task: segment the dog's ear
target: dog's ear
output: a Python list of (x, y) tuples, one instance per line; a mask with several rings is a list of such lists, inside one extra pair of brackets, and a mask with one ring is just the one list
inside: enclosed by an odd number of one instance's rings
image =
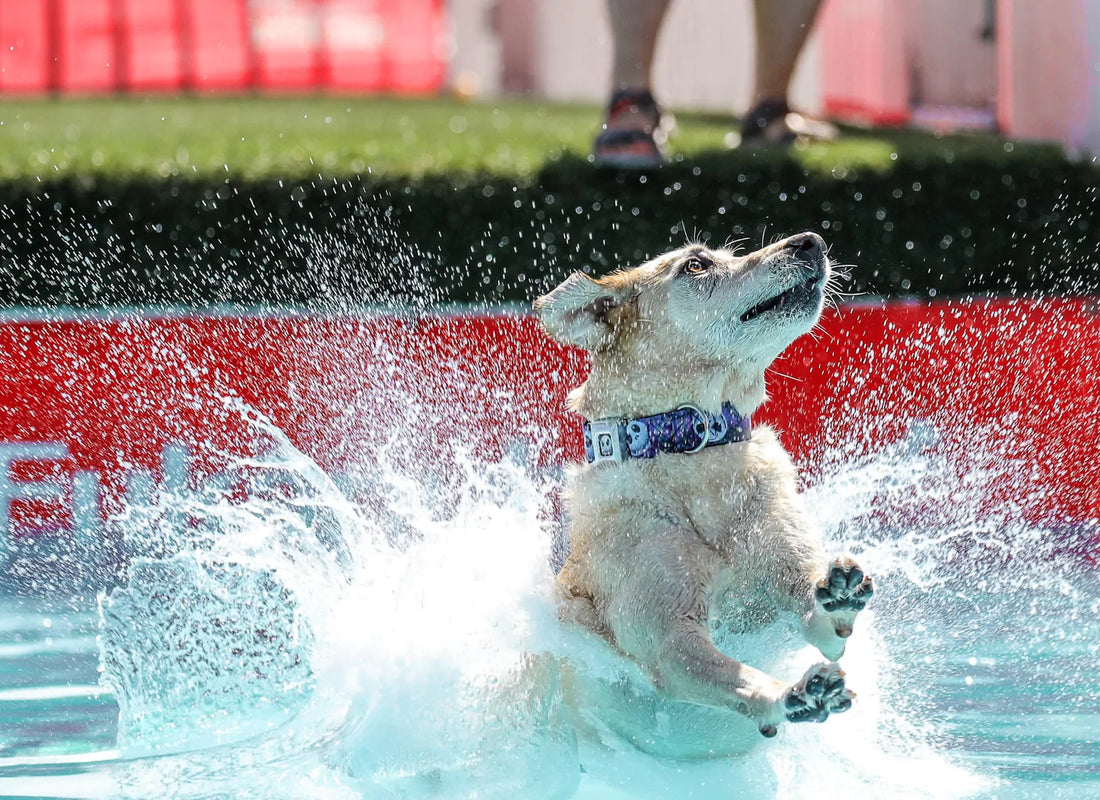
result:
[(594, 280), (582, 272), (575, 272), (555, 289), (534, 301), (534, 308), (548, 334), (559, 342), (573, 345), (595, 352), (607, 349), (614, 342), (616, 330), (627, 315), (623, 313), (637, 295), (630, 284), (605, 279)]

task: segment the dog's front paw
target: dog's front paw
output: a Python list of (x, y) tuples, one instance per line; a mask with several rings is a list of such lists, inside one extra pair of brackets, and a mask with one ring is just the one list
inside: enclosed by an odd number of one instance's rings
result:
[(831, 714), (840, 713), (849, 709), (855, 696), (845, 685), (844, 672), (834, 663), (821, 663), (809, 669), (800, 681), (792, 686), (785, 692), (783, 700), (785, 718), (791, 722), (823, 722)]
[(831, 565), (826, 576), (818, 582), (815, 591), (816, 601), (827, 614), (834, 615), (835, 623), (834, 627), (836, 635), (842, 638), (846, 638), (851, 635), (855, 614), (863, 610), (874, 593), (874, 584), (870, 575), (866, 574), (852, 558), (838, 558)]

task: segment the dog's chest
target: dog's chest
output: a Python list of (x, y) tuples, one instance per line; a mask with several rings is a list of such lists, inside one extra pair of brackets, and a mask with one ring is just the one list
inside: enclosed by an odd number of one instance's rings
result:
[(745, 566), (744, 560), (760, 550), (774, 534), (775, 524), (798, 516), (799, 508), (794, 471), (786, 454), (769, 436), (764, 442), (750, 444), (739, 451), (732, 448), (705, 461), (701, 459), (685, 473), (677, 476), (678, 491), (694, 529), (737, 572)]

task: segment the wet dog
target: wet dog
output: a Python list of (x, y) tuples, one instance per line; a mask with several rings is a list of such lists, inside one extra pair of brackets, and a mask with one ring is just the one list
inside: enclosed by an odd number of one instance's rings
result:
[[(747, 255), (691, 244), (636, 267), (595, 280), (579, 272), (534, 303), (537, 314), (553, 339), (589, 350), (593, 366), (586, 382), (570, 394), (569, 406), (585, 418), (586, 464), (572, 471), (566, 496), (571, 551), (556, 581), (560, 615), (601, 635), (642, 667), (665, 698), (734, 711), (748, 718), (764, 736), (774, 736), (781, 722), (821, 721), (850, 707), (853, 697), (837, 664), (858, 615), (874, 592), (871, 578), (849, 557), (829, 560), (799, 498), (794, 466), (771, 429), (751, 424), (751, 416), (765, 399), (764, 371), (783, 350), (819, 320), (831, 271), (821, 236), (804, 232)], [(762, 626), (786, 611), (798, 615), (805, 638), (827, 658), (789, 685), (720, 651), (711, 632), (724, 623), (744, 630)]]

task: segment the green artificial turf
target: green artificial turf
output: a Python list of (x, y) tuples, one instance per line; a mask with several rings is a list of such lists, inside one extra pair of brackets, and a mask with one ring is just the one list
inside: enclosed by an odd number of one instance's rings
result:
[(644, 174), (597, 171), (586, 160), (602, 114), (596, 107), (517, 101), (465, 103), (450, 99), (219, 97), (4, 101), (0, 115), (0, 305), (88, 306), (149, 304), (280, 303), (325, 307), (387, 302), (524, 302), (574, 269), (600, 271), (635, 263), (695, 236), (715, 243), (744, 238), (746, 247), (798, 230), (817, 229), (832, 243), (834, 258), (853, 265), (849, 288), (855, 293), (928, 296), (985, 293), (1098, 292), (1100, 232), (1095, 220), (1100, 169), (1051, 145), (1011, 142), (989, 135), (938, 136), (917, 131), (847, 129), (837, 142), (768, 151), (730, 149), (725, 142), (737, 121), (720, 115), (679, 113), (668, 166)]
[[(415, 179), (430, 175), (493, 175), (528, 180), (564, 156), (586, 158), (602, 115), (593, 107), (517, 101), (465, 103), (447, 99), (213, 97), (207, 98), (58, 99), (6, 101), (0, 108), (0, 181), (17, 181), (99, 176), (117, 179), (188, 177), (207, 179), (229, 176), (248, 181), (278, 178), (348, 177), (364, 174)], [(851, 131), (833, 143), (819, 143), (783, 154), (810, 171), (830, 173), (836, 170), (889, 172), (900, 156), (930, 164), (954, 157), (982, 155), (991, 165), (1012, 159), (1003, 142), (988, 136), (941, 136), (897, 130)], [(730, 149), (725, 142), (737, 123), (731, 116), (681, 113), (669, 150), (675, 159), (725, 151), (731, 167), (761, 157)], [(1063, 158), (1052, 146), (1016, 143), (1009, 146), (1043, 154), (1055, 162)]]
[(597, 120), (595, 109), (514, 102), (494, 106), (445, 100), (317, 97), (283, 98), (220, 97), (49, 100), (6, 102), (0, 112), (0, 179), (9, 181), (104, 175), (114, 179), (185, 177), (206, 178), (231, 176), (244, 180), (373, 174), (417, 178), (429, 173), (488, 173), (528, 178), (565, 151), (584, 152)]

